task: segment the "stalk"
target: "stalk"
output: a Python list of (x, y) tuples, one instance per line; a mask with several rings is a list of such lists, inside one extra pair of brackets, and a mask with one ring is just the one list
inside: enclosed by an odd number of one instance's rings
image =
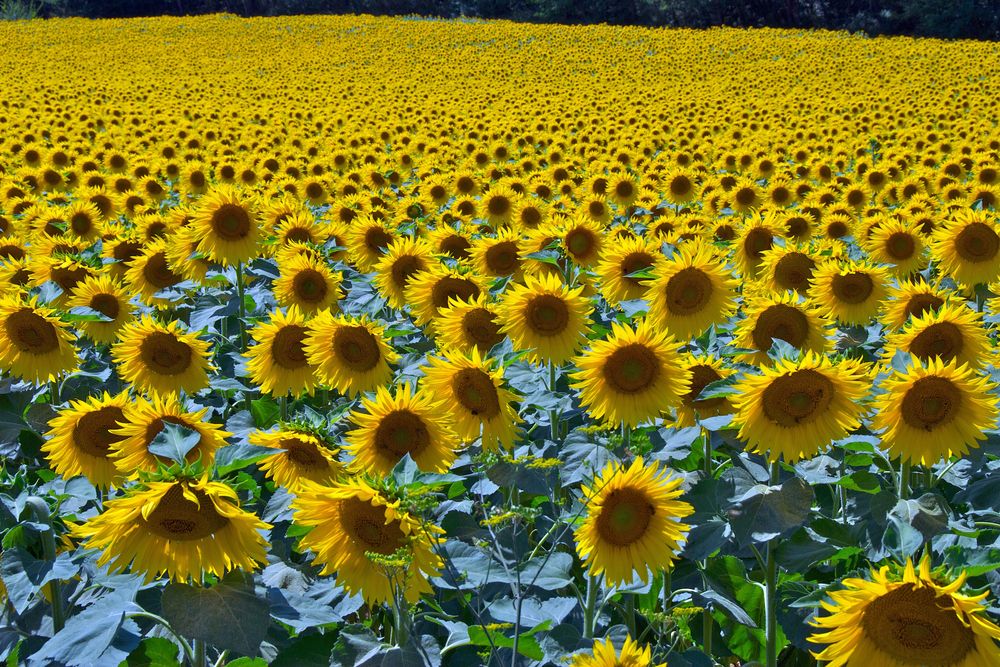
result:
[[(559, 413), (557, 409), (553, 409), (549, 411), (550, 421), (550, 438), (553, 442), (558, 441), (560, 432), (559, 423)], [(556, 389), (556, 367), (553, 362), (549, 362), (549, 376), (548, 389), (554, 396)]]
[[(43, 551), (46, 560), (51, 561), (56, 560), (57, 552), (51, 516), (47, 505), (43, 499), (34, 496), (25, 501), (36, 521), (46, 526), (46, 530), (41, 535)], [(63, 602), (61, 580), (53, 580), (47, 583), (51, 600), (54, 633), (58, 633), (65, 626), (65, 613)]]
[[(777, 660), (777, 566), (775, 554), (776, 548), (776, 539), (768, 541), (766, 548), (765, 597), (766, 667), (776, 667)], [(779, 474), (779, 466), (778, 462), (771, 462), (771, 485), (777, 485)]]
[(593, 639), (595, 622), (597, 599), (599, 589), (597, 577), (588, 573), (587, 576), (587, 582), (586, 599), (584, 611), (584, 616), (583, 639)]

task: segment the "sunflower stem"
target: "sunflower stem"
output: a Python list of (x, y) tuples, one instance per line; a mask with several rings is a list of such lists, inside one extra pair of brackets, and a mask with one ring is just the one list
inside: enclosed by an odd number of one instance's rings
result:
[(704, 454), (703, 469), (706, 479), (713, 477), (713, 449), (711, 437), (711, 432), (703, 428), (702, 431), (702, 435), (704, 443)]
[(599, 588), (597, 576), (587, 573), (587, 585), (585, 606), (584, 610), (583, 639), (592, 639), (594, 636), (597, 599), (599, 592)]
[(246, 322), (245, 288), (243, 278), (243, 267), (242, 262), (236, 264), (235, 269), (238, 304), (240, 347), (241, 353), (246, 353), (248, 345)]
[(636, 609), (635, 594), (631, 593), (626, 593), (625, 608), (625, 619), (628, 631), (630, 637), (637, 638)]
[[(45, 525), (46, 529), (41, 535), (43, 553), (46, 560), (55, 561), (57, 553), (54, 531), (51, 514), (45, 500), (36, 496), (27, 498), (26, 504), (37, 523)], [(51, 600), (54, 633), (58, 632), (65, 626), (65, 613), (63, 603), (61, 580), (55, 579), (47, 583)]]
[(59, 386), (58, 381), (54, 380), (49, 382), (49, 389), (52, 405), (57, 405), (60, 403), (59, 396)]
[[(765, 647), (766, 667), (776, 667), (777, 661), (777, 566), (775, 554), (776, 548), (776, 540), (767, 541), (766, 551), (765, 586), (765, 621), (766, 643)], [(780, 470), (779, 465), (776, 461), (771, 463), (770, 480), (772, 486), (778, 483)]]
[[(557, 409), (553, 409), (549, 411), (550, 421), (550, 439), (553, 441), (558, 441), (560, 432), (559, 423), (559, 413)], [(550, 393), (554, 395), (556, 390), (556, 367), (553, 362), (549, 362), (549, 377), (548, 388)]]
[(912, 464), (910, 460), (901, 461), (899, 491), (899, 500), (906, 500), (910, 496)]
[(194, 639), (194, 646), (193, 667), (207, 667), (207, 646), (204, 640), (198, 639)]
[(161, 625), (180, 645), (186, 661), (193, 665), (195, 660), (193, 651), (189, 642), (175, 630), (167, 620), (153, 613), (141, 611), (130, 612), (125, 615), (125, 618), (147, 618)]
[(280, 420), (283, 422), (287, 422), (288, 418), (288, 397), (286, 393), (279, 398)]

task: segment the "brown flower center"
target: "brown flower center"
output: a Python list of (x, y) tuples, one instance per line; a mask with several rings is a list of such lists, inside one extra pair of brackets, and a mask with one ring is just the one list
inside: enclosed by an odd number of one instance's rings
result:
[(994, 260), (1000, 248), (1000, 236), (990, 227), (983, 223), (976, 222), (965, 226), (955, 239), (955, 250), (962, 259), (968, 262), (976, 263)]
[(340, 501), (340, 511), (343, 528), (351, 541), (362, 548), (366, 552), (373, 552), (385, 555), (391, 555), (406, 543), (406, 538), (397, 521), (386, 522), (385, 507), (378, 507), (358, 498), (352, 498)]
[(776, 263), (774, 271), (774, 280), (783, 290), (794, 290), (804, 295), (808, 293), (813, 272), (816, 266), (814, 261), (805, 253), (793, 252), (785, 255)]
[(771, 232), (765, 228), (755, 227), (747, 232), (743, 242), (743, 248), (748, 257), (752, 259), (758, 259), (768, 250), (772, 247), (773, 239)]
[(383, 254), (388, 246), (392, 242), (392, 238), (382, 227), (371, 227), (365, 232), (364, 243), (368, 250), (374, 254)]
[(337, 328), (333, 338), (333, 350), (339, 362), (355, 372), (365, 372), (371, 370), (378, 364), (382, 357), (376, 336), (364, 326), (341, 326)]
[(29, 308), (23, 308), (8, 316), (4, 324), (5, 331), (8, 338), (20, 351), (35, 355), (43, 355), (58, 349), (59, 343), (56, 327)]
[(592, 231), (586, 228), (579, 227), (568, 232), (565, 238), (566, 247), (573, 256), (578, 259), (585, 259), (594, 251), (597, 245), (597, 238)]
[(284, 369), (294, 370), (308, 366), (304, 349), (304, 343), (307, 333), (306, 328), (299, 325), (290, 324), (284, 326), (275, 334), (271, 346), (271, 355), (275, 364)]
[(951, 360), (962, 352), (964, 345), (964, 340), (961, 330), (953, 322), (940, 322), (928, 326), (913, 339), (910, 345), (909, 352), (924, 361), (937, 357), (946, 362)]
[(172, 541), (191, 541), (209, 537), (226, 527), (230, 520), (218, 513), (211, 498), (205, 492), (195, 489), (188, 489), (197, 499), (197, 503), (184, 496), (183, 484), (177, 482), (162, 497), (156, 507), (143, 521), (147, 529), (159, 536)]
[(418, 415), (405, 409), (391, 412), (383, 417), (376, 429), (374, 439), (376, 450), (384, 457), (393, 461), (397, 461), (407, 454), (414, 458), (431, 444), (430, 434), (425, 423)]
[(144, 339), (140, 346), (140, 357), (145, 367), (150, 371), (159, 375), (166, 375), (170, 376), (182, 374), (190, 368), (193, 354), (191, 348), (185, 343), (179, 340), (172, 334), (164, 332), (153, 332)]
[(517, 269), (519, 264), (518, 251), (518, 247), (516, 243), (511, 241), (505, 241), (493, 245), (486, 251), (485, 256), (486, 263), (491, 273), (498, 275), (512, 275)]
[(120, 305), (118, 300), (113, 294), (105, 293), (101, 293), (93, 296), (89, 303), (89, 307), (112, 320), (116, 320), (120, 313)]
[(542, 294), (534, 297), (528, 303), (526, 310), (526, 320), (529, 327), (535, 334), (548, 337), (560, 334), (565, 330), (569, 323), (570, 313), (568, 306), (564, 300), (558, 296), (550, 294)]
[(928, 312), (937, 310), (945, 301), (941, 298), (932, 294), (914, 294), (908, 301), (905, 307), (904, 311), (907, 317), (919, 317)]
[(116, 406), (106, 406), (85, 414), (79, 419), (74, 427), (72, 435), (73, 442), (77, 449), (84, 453), (97, 458), (106, 458), (111, 445), (123, 439), (123, 436), (112, 434), (110, 429), (116, 429), (120, 427), (118, 422), (126, 421), (122, 409)]
[(428, 269), (426, 263), (421, 257), (413, 255), (403, 255), (394, 261), (391, 267), (391, 278), (394, 284), (401, 288), (405, 287), (409, 282), (413, 275), (419, 272)]
[(834, 396), (834, 385), (826, 376), (812, 369), (802, 369), (775, 378), (764, 390), (762, 400), (764, 413), (771, 421), (785, 428), (791, 428), (814, 421), (827, 410)]
[(757, 318), (751, 336), (755, 347), (759, 350), (765, 352), (771, 349), (774, 339), (784, 340), (796, 348), (801, 348), (808, 339), (809, 329), (809, 322), (806, 314), (794, 307), (784, 304), (776, 304), (765, 309)]
[(299, 467), (313, 469), (324, 469), (328, 467), (328, 462), (319, 449), (316, 443), (300, 438), (290, 437), (280, 440), (279, 445), (285, 452), (285, 456), (292, 461)]
[(82, 212), (78, 212), (71, 217), (70, 222), (70, 226), (73, 232), (78, 235), (83, 236), (89, 233), (93, 227), (93, 222), (90, 217), (90, 216)]
[(488, 199), (487, 206), (487, 210), (490, 215), (496, 217), (506, 216), (510, 212), (511, 206), (511, 202), (506, 196), (500, 195), (494, 195)]
[(445, 308), (449, 305), (449, 301), (453, 298), (463, 301), (467, 301), (478, 296), (480, 292), (479, 288), (472, 280), (447, 276), (436, 281), (431, 290), (431, 299), (434, 307), (438, 309)]
[(322, 273), (313, 269), (302, 269), (295, 274), (292, 283), (292, 289), (297, 299), (303, 302), (311, 304), (321, 303), (326, 297), (328, 293), (328, 289), (326, 281)]
[(638, 490), (629, 488), (613, 490), (605, 499), (596, 522), (597, 530), (603, 540), (616, 546), (622, 547), (630, 545), (640, 540), (645, 534), (655, 514), (655, 508), (645, 494)]
[(466, 338), (478, 349), (481, 354), (485, 354), (505, 338), (500, 332), (500, 327), (493, 313), (485, 308), (475, 308), (467, 312), (463, 317), (462, 328)]
[(223, 204), (212, 214), (211, 225), (214, 232), (222, 241), (231, 242), (239, 241), (249, 236), (252, 226), (250, 216), (247, 210), (237, 204)]
[(916, 244), (912, 235), (906, 232), (895, 232), (889, 236), (885, 244), (885, 249), (888, 255), (894, 260), (900, 261), (910, 259), (913, 255), (916, 249)]
[(870, 297), (874, 290), (874, 282), (869, 274), (861, 272), (854, 272), (843, 275), (834, 275), (831, 285), (832, 292), (839, 301), (853, 305), (864, 303)]
[(638, 251), (627, 254), (621, 261), (619, 265), (619, 270), (626, 281), (632, 285), (637, 287), (641, 286), (642, 278), (635, 278), (627, 277), (631, 274), (648, 269), (652, 268), (655, 259), (649, 254), (643, 251)]
[(710, 277), (703, 271), (695, 267), (688, 267), (683, 269), (669, 279), (665, 288), (666, 302), (668, 308), (673, 315), (688, 316), (701, 312), (710, 301), (714, 288)]
[(56, 283), (66, 292), (71, 292), (76, 286), (90, 275), (90, 271), (83, 267), (77, 266), (75, 267), (56, 267), (51, 270), (50, 277)]
[(158, 289), (164, 289), (182, 282), (182, 277), (173, 272), (168, 266), (164, 252), (158, 252), (148, 258), (143, 268), (143, 276), (145, 280)]
[(469, 250), (471, 243), (461, 235), (453, 234), (446, 237), (440, 242), (439, 247), (440, 251), (455, 259), (461, 260), (469, 258)]
[(726, 402), (726, 398), (722, 396), (706, 399), (697, 398), (704, 389), (712, 383), (722, 379), (718, 372), (709, 365), (700, 364), (691, 367), (692, 376), (691, 383), (691, 389), (683, 398), (683, 404), (700, 411), (708, 411), (721, 409)]
[(936, 376), (928, 376), (918, 379), (904, 396), (901, 409), (903, 420), (913, 428), (930, 432), (940, 425), (949, 423), (956, 417), (962, 402), (962, 392), (948, 379)]
[(826, 232), (828, 237), (835, 239), (845, 237), (849, 232), (848, 226), (844, 221), (836, 220), (831, 222), (827, 225)]
[(656, 354), (646, 346), (640, 343), (632, 343), (615, 350), (605, 362), (602, 370), (605, 381), (619, 394), (635, 394), (648, 390), (656, 381), (660, 374), (661, 366)]
[(500, 413), (500, 406), (497, 391), (490, 377), (481, 370), (473, 368), (466, 368), (455, 373), (452, 379), (451, 386), (454, 395), (462, 406), (474, 416), (478, 417), (485, 421), (493, 418)]

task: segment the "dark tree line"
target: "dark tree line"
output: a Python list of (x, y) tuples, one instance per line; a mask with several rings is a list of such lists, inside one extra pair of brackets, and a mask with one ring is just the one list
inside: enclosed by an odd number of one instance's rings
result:
[(866, 32), (870, 34), (900, 34), (949, 38), (1000, 39), (1000, 0), (33, 0), (43, 16), (125, 17), (170, 14), (180, 15), (219, 12), (229, 12), (245, 16), (317, 13), (417, 14), (446, 17), (469, 16), (558, 23), (596, 23), (699, 27), (723, 25), (744, 27), (763, 26), (802, 28), (822, 28)]

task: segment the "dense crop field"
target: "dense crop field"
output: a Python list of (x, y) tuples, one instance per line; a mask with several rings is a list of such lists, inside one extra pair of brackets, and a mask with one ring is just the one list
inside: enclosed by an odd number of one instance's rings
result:
[(993, 667), (1000, 665), (1000, 444), (996, 342), (1000, 308), (1000, 45), (766, 30), (679, 31), (349, 17), (209, 18), (0, 24), (0, 480), (0, 657), (10, 665), (646, 665), (775, 665)]

